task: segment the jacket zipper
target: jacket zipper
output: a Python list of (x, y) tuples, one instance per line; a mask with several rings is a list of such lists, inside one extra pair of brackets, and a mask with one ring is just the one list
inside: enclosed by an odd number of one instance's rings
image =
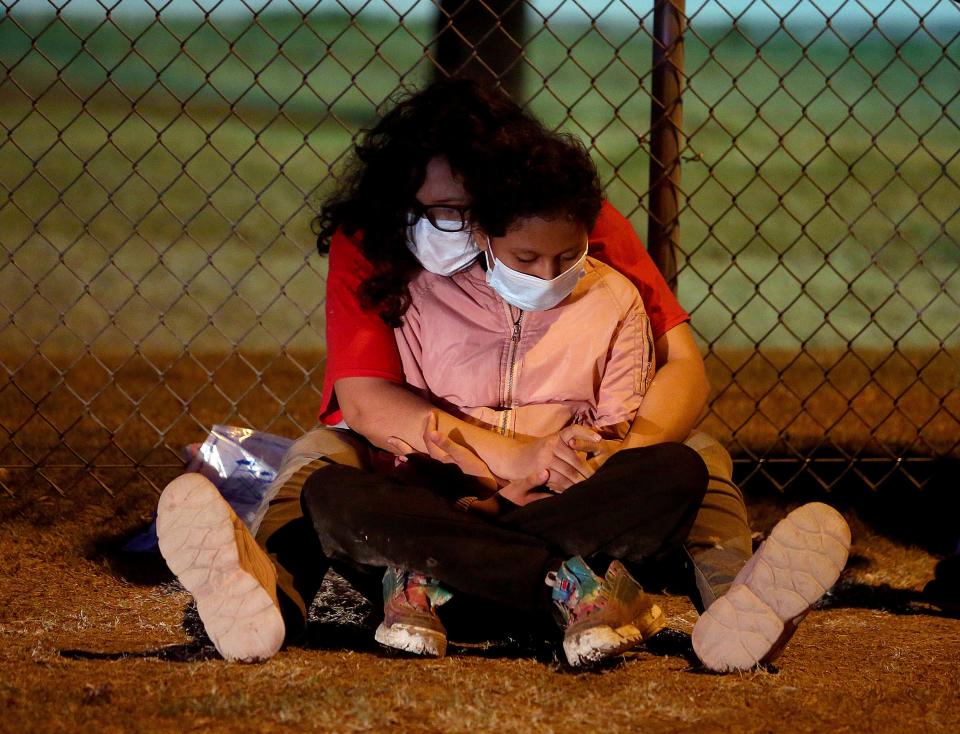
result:
[(524, 311), (520, 310), (517, 318), (513, 323), (513, 329), (511, 341), (509, 365), (507, 375), (507, 382), (504, 406), (505, 409), (502, 416), (499, 428), (502, 435), (507, 435), (510, 418), (512, 413), (513, 391), (516, 370), (517, 358), (521, 334), (522, 322)]

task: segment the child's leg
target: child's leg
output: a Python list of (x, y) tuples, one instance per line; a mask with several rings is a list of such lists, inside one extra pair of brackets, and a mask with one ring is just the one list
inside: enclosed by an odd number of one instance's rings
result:
[(500, 516), (500, 521), (522, 532), (537, 536), (567, 556), (590, 556), (599, 554), (637, 564), (656, 559), (681, 548), (690, 531), (703, 499), (708, 480), (706, 467), (695, 451), (679, 443), (665, 443), (649, 447), (623, 450), (614, 455), (590, 478), (571, 487), (562, 494), (511, 510)]
[[(344, 466), (331, 465), (314, 472), (304, 486), (302, 500), (328, 558), (370, 568), (391, 567), (385, 579), (385, 617), (376, 638), (389, 646), (422, 654), (442, 655), (446, 637), (433, 608), (443, 603), (431, 579), (439, 579), (445, 587), (506, 606), (527, 611), (542, 611), (556, 607), (564, 614), (564, 650), (572, 666), (597, 661), (637, 645), (660, 626), (660, 612), (621, 565), (613, 564), (603, 579), (595, 575), (577, 558), (564, 559), (563, 551), (533, 535), (496, 524), (456, 509), (454, 502), (436, 491)], [(690, 524), (676, 530), (678, 547)], [(535, 504), (544, 505), (556, 500), (545, 500)], [(700, 462), (703, 484), (707, 480)], [(696, 460), (696, 454), (680, 446)]]
[(614, 456), (591, 478), (558, 495), (505, 513), (496, 523), (458, 510), (451, 500), (425, 488), (340, 465), (325, 466), (312, 474), (304, 486), (302, 500), (328, 558), (344, 560), (371, 567), (395, 566), (436, 576), (457, 590), (512, 607), (533, 610), (544, 606), (544, 573), (570, 556), (599, 554), (639, 562), (682, 547), (707, 484), (706, 468), (694, 451), (680, 444), (664, 444), (654, 447), (624, 451)]
[(329, 465), (313, 473), (303, 487), (302, 504), (312, 523), (327, 558), (367, 569), (391, 567), (420, 572), (440, 579), (451, 588), (510, 607), (533, 610), (542, 609), (546, 595), (543, 579), (553, 559), (550, 548), (539, 538), (491, 523), (479, 517), (457, 510), (452, 500), (424, 487), (342, 465)]
[(752, 538), (743, 497), (739, 489), (732, 480), (732, 462), (728, 452), (714, 439), (706, 434), (697, 432), (689, 437), (685, 443), (696, 451), (707, 466), (709, 477), (706, 493), (684, 545), (693, 563), (696, 583), (700, 598), (693, 600), (701, 612), (727, 591), (734, 577), (752, 556)]

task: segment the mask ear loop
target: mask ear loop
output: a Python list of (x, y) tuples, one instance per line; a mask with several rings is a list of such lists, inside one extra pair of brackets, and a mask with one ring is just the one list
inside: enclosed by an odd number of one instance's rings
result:
[[(491, 238), (485, 232), (483, 235), (487, 241), (487, 246), (484, 250), (484, 255), (487, 266), (487, 272), (493, 271), (496, 260), (495, 254), (493, 254)], [(492, 257), (493, 261), (490, 261)]]

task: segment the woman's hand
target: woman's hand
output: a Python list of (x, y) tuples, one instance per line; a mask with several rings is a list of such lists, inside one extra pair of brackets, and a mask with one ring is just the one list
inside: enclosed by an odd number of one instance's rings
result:
[(446, 434), (437, 430), (437, 414), (430, 413), (425, 422), (423, 439), (431, 458), (446, 464), (456, 464), (464, 474), (474, 477), (480, 486), (492, 493), (498, 489), (500, 483), (483, 460), (470, 449), (459, 444), (453, 440)]
[(548, 470), (548, 478), (545, 485), (555, 492), (562, 492), (571, 486), (592, 476), (594, 470), (588, 463), (582, 448), (588, 448), (591, 452), (596, 451), (600, 440), (599, 434), (582, 425), (571, 425), (562, 429), (557, 433), (525, 443), (519, 449), (512, 465), (512, 478), (516, 478), (529, 476), (544, 468)]

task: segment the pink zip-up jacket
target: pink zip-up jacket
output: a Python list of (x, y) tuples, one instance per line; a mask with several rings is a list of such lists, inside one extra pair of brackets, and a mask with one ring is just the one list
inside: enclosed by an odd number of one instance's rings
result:
[(508, 305), (485, 281), (485, 272), (479, 263), (449, 278), (422, 271), (410, 284), (411, 303), (402, 326), (395, 331), (406, 382), (436, 406), (473, 423), (505, 434), (540, 438), (575, 422), (594, 428), (607, 438), (623, 438), (654, 375), (655, 359), (649, 321), (637, 289), (625, 277), (599, 261), (588, 257), (584, 265), (585, 273), (569, 297), (550, 310), (526, 313)]

